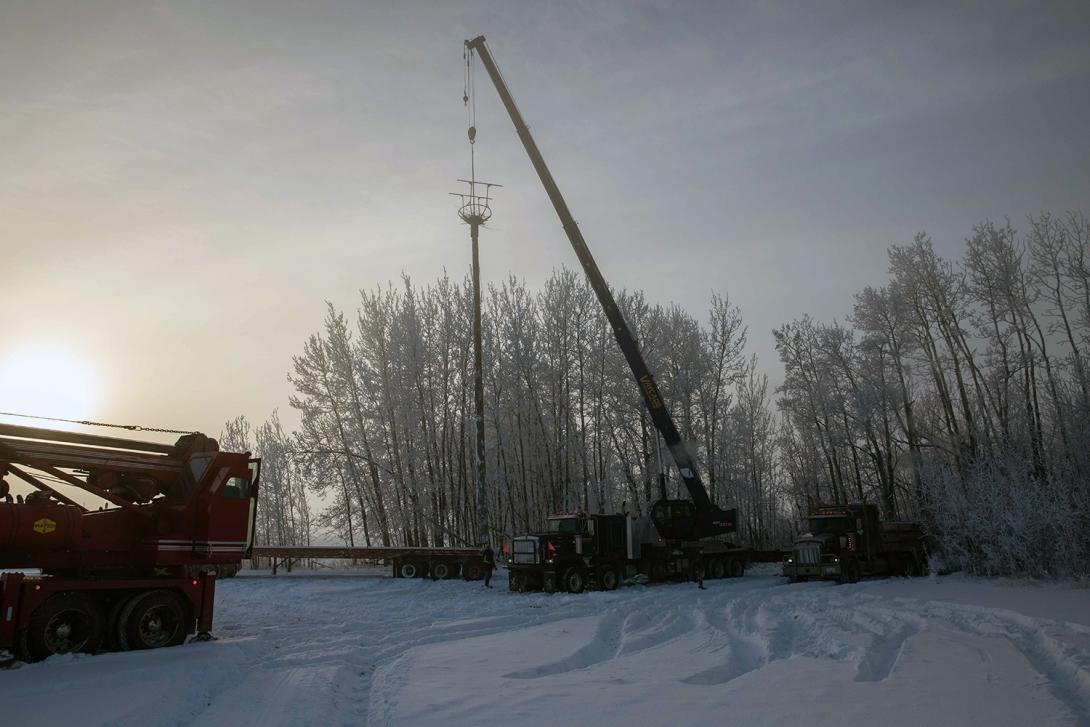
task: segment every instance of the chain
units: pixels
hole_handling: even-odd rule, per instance
[[[78,420],[44,416],[31,415],[0,411],[0,416],[6,416],[77,424],[81,425],[123,429],[133,431],[160,433],[185,434],[191,434],[196,432],[190,430],[181,430],[153,427],[149,427],[138,425],[127,425],[106,423],[86,420]]]

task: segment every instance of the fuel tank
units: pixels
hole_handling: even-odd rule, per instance
[[[67,550],[74,547],[81,532],[81,510],[74,506],[52,502],[30,504],[0,503],[0,550],[43,551]]]

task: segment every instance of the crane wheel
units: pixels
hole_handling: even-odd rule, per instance
[[[603,566],[599,576],[599,589],[606,591],[611,591],[617,589],[620,581],[616,568],[609,566]]]
[[[406,562],[402,562],[399,566],[399,575],[403,578],[415,578],[420,577],[420,573],[421,569],[418,564],[410,561]]]
[[[123,650],[140,650],[179,645],[184,642],[187,632],[185,614],[185,609],[179,597],[172,591],[161,589],[138,593],[129,600],[120,613],[118,627],[118,645]]]
[[[738,558],[731,558],[728,563],[727,566],[728,577],[733,578],[741,577],[744,573],[744,564],[742,560]]]
[[[585,590],[586,584],[586,576],[583,570],[577,567],[570,567],[564,572],[563,581],[564,590],[570,593],[576,594],[581,593]]]
[[[726,566],[722,559],[716,558],[709,563],[708,574],[709,578],[714,579],[720,579],[725,577],[726,573]]]
[[[431,573],[433,580],[445,580],[450,578],[452,574],[450,566],[444,562],[436,562],[431,564]]]
[[[92,652],[100,646],[103,633],[103,617],[97,605],[86,594],[75,592],[56,594],[35,610],[23,635],[22,646],[23,656],[30,661],[39,661],[55,654],[78,652]]]

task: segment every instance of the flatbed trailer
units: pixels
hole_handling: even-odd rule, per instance
[[[379,561],[390,566],[394,577],[405,578],[420,578],[429,577],[436,581],[461,577],[466,580],[481,580],[484,575],[484,565],[481,551],[475,548],[418,547],[377,546],[371,547],[344,546],[253,546],[252,558],[270,558],[274,575],[282,563],[289,573],[293,565],[299,561],[315,559],[346,559]]]

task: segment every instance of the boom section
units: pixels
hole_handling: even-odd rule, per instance
[[[692,456],[683,442],[654,379],[624,318],[548,167],[545,162],[487,47],[483,35],[466,42],[466,47],[478,54],[492,81],[516,129],[518,135],[550,199],[571,244],[612,328],[616,340],[631,369],[654,425],[661,434],[677,466],[680,475],[698,512],[706,515],[718,510],[711,503]]]

